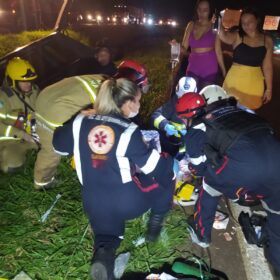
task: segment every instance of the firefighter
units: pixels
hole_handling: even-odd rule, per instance
[[[147,237],[148,241],[154,241],[159,235],[164,217],[171,207],[174,187],[173,159],[169,156],[161,156],[156,150],[149,148],[143,140],[139,127],[129,119],[139,114],[141,91],[134,83],[126,79],[120,78],[107,80],[102,84],[94,105],[96,111],[95,115],[87,116],[80,114],[73,120],[55,130],[53,140],[54,150],[63,155],[74,155],[78,177],[82,185],[82,195],[84,209],[89,218],[95,237],[93,263],[91,269],[92,279],[105,280],[115,279],[113,274],[114,268],[115,252],[123,238],[125,226],[125,221],[136,218],[151,208],[151,213],[148,225]]]
[[[27,151],[31,149],[37,149],[37,146],[31,134],[31,123],[33,126],[34,122],[33,116],[35,101],[40,90],[34,82],[37,77],[34,67],[26,60],[19,57],[16,57],[9,60],[6,67],[4,80],[0,90],[0,169],[4,172],[12,172],[17,170],[22,167],[25,161]]]
[[[59,164],[61,157],[53,151],[52,142],[53,133],[54,129],[60,126],[84,108],[92,107],[101,84],[107,77],[103,75],[83,75],[81,76],[75,76],[67,78],[49,86],[42,90],[36,102],[37,131],[40,138],[41,149],[38,153],[34,170],[34,186],[36,190],[46,189],[52,187],[55,183],[54,178],[58,164]],[[118,68],[117,77],[122,76],[132,80],[145,92],[148,90],[148,81],[145,69],[135,61],[126,60],[122,62]]]
[[[250,206],[260,202],[267,213],[267,222],[265,226],[265,230],[269,240],[269,246],[265,248],[268,260],[279,274],[280,270],[280,191],[280,143],[274,136],[271,128],[268,123],[255,114],[246,111],[237,107],[235,98],[226,98],[224,90],[217,86],[212,85],[201,92],[207,101],[207,106],[205,110],[198,105],[196,110],[190,107],[190,103],[182,98],[177,102],[176,109],[178,114],[189,128],[185,139],[190,159],[189,168],[194,174],[203,176],[203,187],[200,192],[195,208],[194,216],[189,219],[189,229],[193,242],[203,247],[208,247],[211,241],[211,231],[219,198],[223,195],[244,206]],[[201,101],[202,96],[197,95],[196,99]],[[192,111],[196,114],[188,115]]]
[[[162,151],[167,152],[172,156],[176,156],[179,152],[180,154],[185,152],[185,144],[182,145],[181,136],[186,134],[186,128],[184,124],[181,120],[177,115],[175,107],[176,103],[184,94],[192,92],[196,92],[197,88],[195,79],[191,77],[182,77],[179,81],[176,87],[176,94],[171,97],[168,101],[155,111],[151,115],[152,126],[158,130],[159,130],[161,143]]]

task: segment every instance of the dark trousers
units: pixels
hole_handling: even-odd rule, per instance
[[[219,193],[231,199],[236,199],[239,188],[244,187],[250,192],[263,197],[263,201],[267,207],[264,207],[267,213],[267,220],[266,229],[269,239],[269,246],[266,251],[268,260],[279,273],[280,271],[280,178],[280,143],[270,135],[262,135],[257,132],[253,135],[255,140],[250,142],[246,137],[229,150],[227,156],[221,162],[219,166],[213,167],[213,165],[209,164],[204,178],[205,182],[217,192],[206,191],[207,187],[201,190],[195,209],[195,223],[201,235],[211,239],[211,231],[219,198]]]
[[[150,209],[153,213],[160,214],[164,214],[168,212],[172,205],[172,201],[174,189],[174,182],[170,180],[165,186],[166,187],[153,185],[154,182],[149,178],[142,175],[141,181],[143,182],[143,187],[147,187],[150,189],[142,189],[133,182],[127,184],[111,186],[110,190],[106,192],[106,188],[98,190],[93,190],[89,187],[84,187],[83,194],[83,199],[84,209],[88,217],[95,236],[95,248],[102,246],[107,246],[116,248],[119,246],[124,234],[125,226],[125,222],[140,216]]]

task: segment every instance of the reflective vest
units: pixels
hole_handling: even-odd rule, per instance
[[[42,90],[36,102],[36,117],[38,124],[47,128],[48,129],[53,130],[57,127],[62,126],[63,123],[67,121],[75,115],[81,110],[94,103],[101,83],[106,79],[104,75],[84,75],[80,76],[77,76],[66,78],[54,84],[49,86]]]
[[[6,140],[10,140],[17,141],[21,139],[24,133],[29,131],[30,125],[30,119],[32,118],[33,112],[30,108],[34,108],[36,99],[38,95],[39,89],[36,85],[34,85],[31,93],[26,94],[19,96],[21,94],[16,92],[8,86],[2,86],[0,90],[0,141]]]

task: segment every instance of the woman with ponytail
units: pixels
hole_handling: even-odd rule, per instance
[[[173,172],[173,159],[167,156],[163,157],[156,150],[151,148],[143,141],[140,129],[130,119],[138,114],[140,108],[141,90],[132,82],[126,79],[121,78],[105,80],[101,86],[94,105],[95,115],[79,115],[73,120],[56,129],[53,139],[53,146],[59,154],[74,156],[78,178],[83,187],[82,192],[83,205],[92,227],[94,235],[94,250],[91,271],[92,279],[105,280],[115,279],[114,270],[115,253],[123,238],[126,221],[137,217],[149,210],[151,211],[146,238],[147,241],[154,241],[159,236],[165,215],[171,207],[174,187]]]

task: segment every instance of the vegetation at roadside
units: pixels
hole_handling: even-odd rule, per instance
[[[4,35],[0,34],[0,57],[1,57],[19,47],[21,47],[37,40],[45,37],[53,32],[52,30],[41,30],[37,31],[26,31],[19,34],[6,34]],[[78,40],[87,45],[90,45],[90,41],[86,36],[82,35],[81,34],[70,30],[66,30],[65,32],[71,37],[74,39]]]
[[[80,186],[75,171],[71,169],[68,158],[64,158],[58,169],[57,178],[57,184],[54,189],[44,192],[38,192],[33,189],[33,169],[36,153],[31,151],[28,155],[27,162],[23,170],[16,174],[1,174],[0,181],[1,202],[0,220],[0,277],[12,278],[21,271],[25,271],[32,279],[46,280],[79,279],[88,279],[89,264],[92,256],[92,233],[86,217],[83,211],[80,192]],[[131,255],[126,272],[139,271],[148,273],[154,268],[160,268],[166,263],[172,263],[175,259],[184,255],[181,248],[186,248],[189,242],[186,230],[186,218],[184,213],[181,209],[174,207],[167,219],[165,228],[158,242],[151,244],[134,245],[139,237],[143,237],[146,230],[147,214],[127,223],[125,239],[119,249],[119,253],[130,251]],[[150,81],[152,86],[150,92],[143,97],[141,115],[147,122],[149,114],[163,103],[169,96],[170,79],[171,73],[169,62],[169,47],[165,39],[159,40],[150,39],[137,48],[132,47],[133,51],[128,52],[126,58],[134,59],[144,64],[148,71]],[[45,222],[41,221],[42,216],[50,207],[59,193],[62,197],[59,199]],[[9,51],[21,45],[29,42],[20,43],[13,36],[5,47]],[[44,35],[39,31],[25,37],[36,39]],[[5,40],[0,35],[0,42]],[[15,43],[12,49],[12,39]]]

